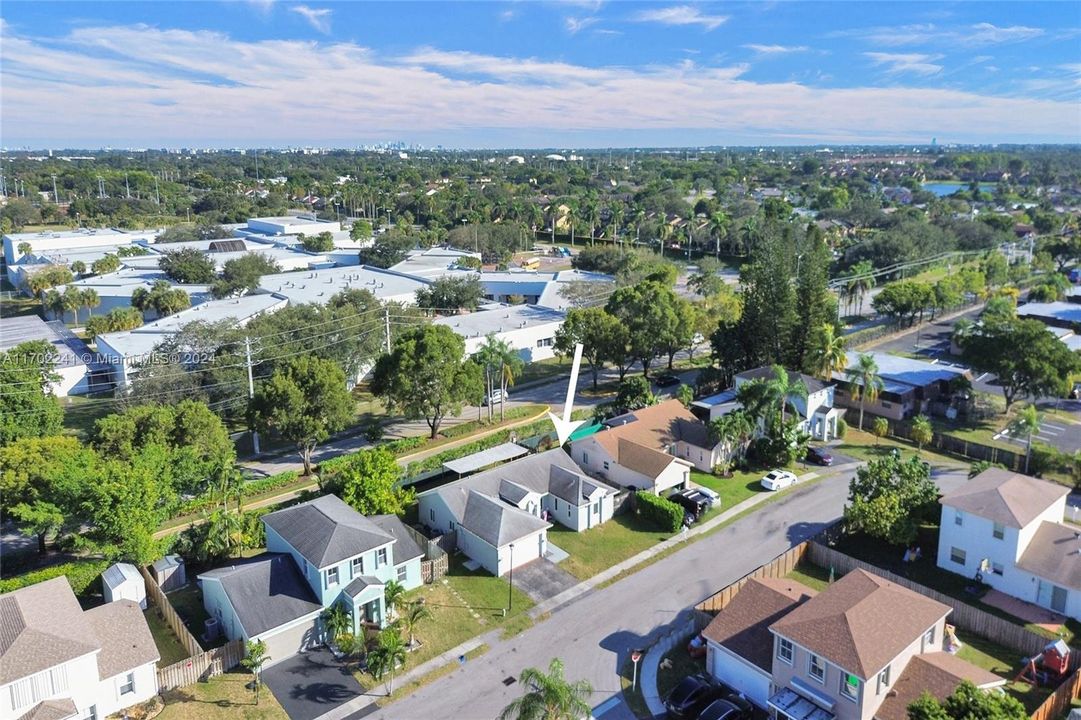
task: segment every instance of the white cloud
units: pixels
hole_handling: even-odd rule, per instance
[[[944,67],[933,62],[940,59],[941,55],[932,55],[913,53],[895,53],[867,52],[863,55],[867,57],[877,66],[886,66],[886,71],[892,74],[903,73],[911,73],[926,76],[938,74]]]
[[[584,17],[580,18],[567,16],[564,20],[567,31],[572,34],[576,34],[581,31],[598,22],[598,18],[592,17]]]
[[[875,27],[841,31],[830,34],[839,37],[855,37],[875,45],[893,47],[930,44],[951,45],[972,48],[1028,41],[1044,35],[1045,31],[1039,28],[1018,25],[1003,27],[996,26],[990,23],[980,23],[966,26],[942,27],[929,23],[887,27]]]
[[[515,10],[511,9],[507,9],[502,11],[499,15],[499,19],[503,22],[507,22],[515,18]]]
[[[330,34],[330,21],[333,10],[326,8],[313,8],[306,5],[295,5],[290,8],[290,10],[300,15],[316,30],[324,34]]]
[[[1043,35],[1045,30],[1020,25],[1005,27],[998,27],[990,23],[979,23],[957,32],[957,40],[963,45],[972,47],[1026,41]]]
[[[795,46],[752,44],[746,44],[742,47],[752,50],[761,55],[780,55],[805,52],[810,49],[806,46]]]
[[[270,13],[274,9],[275,0],[246,0],[249,5],[250,5],[260,13],[265,15]]]
[[[629,137],[667,138],[674,145],[691,133],[723,142],[735,137],[781,142],[912,142],[934,136],[965,141],[1072,141],[1076,136],[1076,101],[1052,95],[1000,97],[951,89],[903,87],[814,87],[798,82],[760,82],[746,79],[746,66],[723,66],[686,60],[668,64],[593,67],[538,58],[518,58],[421,48],[405,56],[386,57],[354,43],[273,40],[243,41],[222,33],[163,29],[143,25],[85,27],[45,40],[18,35],[3,25],[0,80],[5,92],[0,117],[6,144],[122,146],[345,144],[395,137],[480,138],[479,144],[541,146],[570,134],[594,133],[616,146]]]
[[[712,31],[729,20],[728,16],[704,14],[699,8],[688,5],[681,5],[641,11],[632,18],[639,22],[653,22],[668,25],[682,26],[687,25],[699,25],[708,31]]]

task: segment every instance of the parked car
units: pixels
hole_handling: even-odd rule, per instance
[[[711,505],[717,505],[720,503],[720,497],[718,493],[708,487],[698,486],[695,490],[700,493],[711,499]]]
[[[670,494],[667,499],[682,506],[686,511],[697,518],[709,510],[711,503],[707,497],[694,491],[685,491],[687,490]]]
[[[656,376],[654,379],[655,384],[659,387],[672,387],[681,384],[681,380],[676,375],[669,373],[664,373]]]
[[[777,491],[796,483],[797,479],[794,473],[784,470],[773,470],[761,479],[760,483],[763,488],[770,491]]]
[[[714,701],[699,714],[698,720],[750,720],[754,713],[753,704],[737,694],[730,694],[722,699]]]
[[[484,406],[494,405],[504,400],[504,394],[502,390],[494,390],[490,396],[485,396],[483,402]],[[505,397],[506,400],[511,399],[508,392]]]
[[[676,720],[694,720],[705,707],[731,693],[730,688],[703,674],[686,677],[671,691],[665,701],[665,705],[669,718]]]
[[[822,448],[812,447],[808,447],[806,454],[806,461],[823,466],[831,466],[833,461],[832,455]]]

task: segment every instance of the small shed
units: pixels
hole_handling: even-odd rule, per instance
[[[176,554],[165,556],[152,564],[152,575],[163,592],[168,592],[183,587],[186,583],[186,572],[183,558]]]
[[[140,608],[147,609],[147,594],[144,580],[136,567],[128,563],[118,563],[111,566],[102,574],[103,586],[103,595],[106,602],[112,602],[118,600],[125,599],[140,603]]]

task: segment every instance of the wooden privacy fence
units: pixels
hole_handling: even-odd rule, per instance
[[[1057,720],[1065,715],[1070,708],[1073,699],[1081,697],[1081,669],[1075,671],[1031,714],[1031,720]]]
[[[804,557],[810,541],[805,541],[789,550],[702,601],[695,606],[696,610],[714,614],[724,609],[731,600],[749,579],[784,577],[789,574]]]
[[[140,565],[139,569],[144,579],[148,596],[161,614],[165,621],[173,631],[191,657],[202,653],[203,649],[199,642],[190,632],[163,591],[145,567]]]
[[[877,575],[889,581],[949,606],[953,609],[947,621],[960,628],[1014,650],[1027,657],[1039,654],[1052,639],[1034,633],[1019,625],[972,606],[959,599],[943,594],[888,571],[852,557],[816,542],[811,542],[809,548],[809,559],[817,566],[834,570],[839,576],[858,568]]]
[[[440,556],[431,560],[422,560],[421,565],[422,582],[430,584],[446,575],[449,569],[449,556],[445,553]]]
[[[244,645],[241,640],[233,640],[220,647],[194,655],[189,658],[157,670],[159,691],[165,691],[187,686],[221,674],[239,664],[245,653]]]

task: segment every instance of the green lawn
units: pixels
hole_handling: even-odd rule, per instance
[[[663,656],[657,675],[657,688],[659,697],[665,698],[678,683],[688,676],[706,672],[705,657],[692,658],[687,650],[687,644],[691,639],[689,635],[684,641],[679,642]]]
[[[570,372],[571,364],[567,358],[554,357],[543,360],[532,362],[525,365],[521,373],[516,379],[515,384],[519,385],[550,380]],[[582,376],[589,376],[589,363],[583,363],[581,370]],[[514,393],[512,387],[511,392],[512,399]]]
[[[1001,677],[1012,680],[1021,668],[1019,653],[968,633],[956,632],[963,646],[957,653],[957,657],[989,671]],[[1024,704],[1027,712],[1031,713],[1050,696],[1052,690],[1048,688],[1037,688],[1025,682],[1009,682],[1005,687],[1006,691]]]
[[[829,571],[819,567],[809,562],[804,561],[797,564],[796,568],[789,573],[786,577],[802,584],[818,592],[824,591],[829,585]]]
[[[69,396],[60,400],[64,411],[63,423],[66,434],[73,435],[84,442],[89,440],[97,420],[120,410],[116,403],[107,398],[92,398],[84,396]]]
[[[915,445],[903,440],[891,437],[878,439],[868,432],[864,432],[850,426],[843,442],[834,448],[837,452],[850,456],[858,460],[869,461],[887,454],[894,448],[900,449],[906,455],[917,452]],[[929,448],[925,448],[919,453],[920,457],[933,465],[939,465],[955,467],[967,464],[972,461],[960,458],[956,458],[937,452]],[[865,424],[870,427],[870,421],[865,416]]]
[[[176,690],[168,691],[164,694],[165,708],[158,716],[159,720],[235,720],[239,718],[245,720],[288,720],[288,716],[270,691],[264,687],[260,690],[258,704],[252,691],[246,686],[251,680],[251,675],[245,671],[234,671],[212,678],[206,682],[201,682]]]
[[[548,538],[551,543],[566,551],[571,556],[560,563],[560,567],[583,580],[611,567],[672,536],[672,534],[660,531],[631,513],[622,513],[601,525],[579,533],[557,524],[548,530]]]
[[[406,594],[407,601],[423,599],[434,617],[419,624],[414,635],[421,644],[419,648],[409,653],[404,667],[398,673],[417,666],[477,636],[494,629],[515,630],[529,621],[528,613],[534,602],[517,587],[513,592],[513,606],[505,617],[503,611],[507,605],[510,586],[506,579],[492,576],[484,570],[468,571],[459,559],[452,556],[448,574],[431,585],[423,585]],[[366,673],[358,671],[358,677],[364,687],[374,687],[377,681]]]
[[[188,653],[173,631],[161,616],[155,605],[149,604],[147,610],[144,611],[144,615],[161,657],[157,663],[158,667],[166,667],[189,657]]]
[[[720,510],[726,510],[755,495],[766,491],[762,489],[759,483],[768,470],[757,471],[735,472],[732,477],[726,478],[692,470],[691,479],[695,484],[703,486],[717,492],[720,496]]]
[[[205,647],[216,647],[224,644],[226,640],[223,634],[216,642],[206,645],[201,638],[204,631],[205,620],[209,617],[203,604],[201,592],[196,582],[190,580],[187,586],[168,593],[167,597],[191,634]]]

